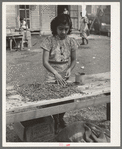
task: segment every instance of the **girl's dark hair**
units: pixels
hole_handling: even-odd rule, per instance
[[[57,35],[57,27],[62,24],[63,25],[64,25],[68,24],[69,26],[69,30],[68,34],[70,34],[71,33],[72,25],[71,19],[69,15],[65,14],[60,14],[54,18],[51,22],[51,29],[53,36]]]

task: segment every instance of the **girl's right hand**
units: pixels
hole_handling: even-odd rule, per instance
[[[56,73],[54,74],[56,75],[54,75],[58,85],[65,86],[66,84],[66,82],[58,72]]]

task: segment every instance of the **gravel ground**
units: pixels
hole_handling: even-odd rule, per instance
[[[42,64],[42,51],[39,47],[42,37],[41,37],[37,35],[32,37],[32,46],[31,50],[17,51],[13,51],[11,52],[7,50],[6,57],[7,61],[6,66],[6,73],[7,71],[6,77],[6,81],[7,85],[15,85],[13,86],[19,85],[19,86],[24,84],[26,85],[30,84],[39,83],[39,84],[43,82],[45,74],[45,70]],[[90,35],[89,38],[89,44],[80,46],[77,52],[77,63],[75,68],[72,73],[72,77],[75,73],[76,72],[80,70],[81,71],[86,73],[84,74],[90,74],[101,73],[105,72],[110,71],[110,37],[94,35]],[[106,105],[99,105],[101,106],[91,107],[85,108],[80,110],[72,111],[66,113],[64,118],[67,123],[70,123],[74,121],[85,120],[93,121],[95,122],[102,121],[106,120]],[[13,126],[13,124],[9,125],[7,125],[6,134],[6,141],[9,142],[21,142],[21,141],[18,137],[14,131]],[[81,42],[80,39],[76,39],[80,42]]]

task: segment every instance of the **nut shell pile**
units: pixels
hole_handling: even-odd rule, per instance
[[[83,92],[82,92],[78,90],[77,91],[76,84],[74,83],[67,83],[67,85],[65,86],[61,86],[57,84],[51,84],[47,83],[39,84],[34,83],[36,84],[30,84],[26,85],[24,84],[18,87],[17,90],[22,96],[30,98],[29,99],[29,101],[38,101],[42,100],[57,99],[69,96],[75,93],[79,93],[83,94]]]

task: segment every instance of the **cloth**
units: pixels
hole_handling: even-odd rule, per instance
[[[102,129],[98,126],[91,123],[80,121],[76,122],[75,122],[66,127],[62,130],[59,133],[56,137],[57,138],[55,138],[57,142],[105,142],[103,143],[107,142],[110,142],[110,132],[108,130],[106,131]]]
[[[68,36],[64,40],[60,40],[58,36],[49,36],[48,38],[47,36],[41,44],[41,48],[49,52],[49,62],[52,67],[59,73],[64,77],[67,70],[69,68],[71,55],[71,51],[75,51],[78,47],[77,43],[74,38],[72,38]],[[47,71],[46,80],[46,81],[51,80],[55,80],[55,78],[53,74]]]

